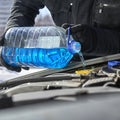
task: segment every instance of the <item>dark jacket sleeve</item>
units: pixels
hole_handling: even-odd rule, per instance
[[[36,16],[39,12],[39,9],[44,7],[44,4],[42,0],[14,0],[13,7],[12,5],[10,17],[8,19],[6,26],[5,30],[6,28],[6,30],[12,27],[19,26],[33,26],[34,24],[34,20]]]

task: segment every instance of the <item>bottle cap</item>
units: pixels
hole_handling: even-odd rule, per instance
[[[81,49],[81,47],[80,43],[75,41],[76,40],[71,40],[68,45],[68,48],[69,50],[72,54],[79,53]]]

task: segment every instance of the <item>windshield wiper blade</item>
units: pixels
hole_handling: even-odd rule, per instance
[[[64,74],[60,73],[62,74],[54,75],[54,74],[50,76],[36,78],[26,79],[17,79],[19,80],[13,79],[0,83],[0,87],[1,89],[7,87],[13,87],[21,84],[28,83],[42,82],[46,82],[51,81],[51,82],[56,81],[64,81],[62,80],[67,81],[69,81],[73,79],[77,79],[80,80],[80,75],[74,74],[70,74],[62,73]]]

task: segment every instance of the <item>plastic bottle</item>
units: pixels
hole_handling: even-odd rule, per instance
[[[66,67],[72,58],[74,53],[79,53],[81,48],[80,43],[77,42],[72,39],[71,39],[70,35],[66,35],[64,29],[60,27],[54,26],[42,26],[40,27],[15,27],[8,30],[5,36],[5,47],[2,48],[2,57],[6,63],[13,66],[32,67],[36,67],[55,68],[62,68]]]

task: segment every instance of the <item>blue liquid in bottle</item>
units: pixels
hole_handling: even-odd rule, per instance
[[[66,67],[69,62],[72,58],[73,56],[69,51],[67,48],[53,48],[49,49],[39,48],[12,48],[7,47],[3,48],[2,52],[2,56],[5,61],[6,62],[10,65],[15,66],[22,66],[37,67],[54,68],[62,68]]]

